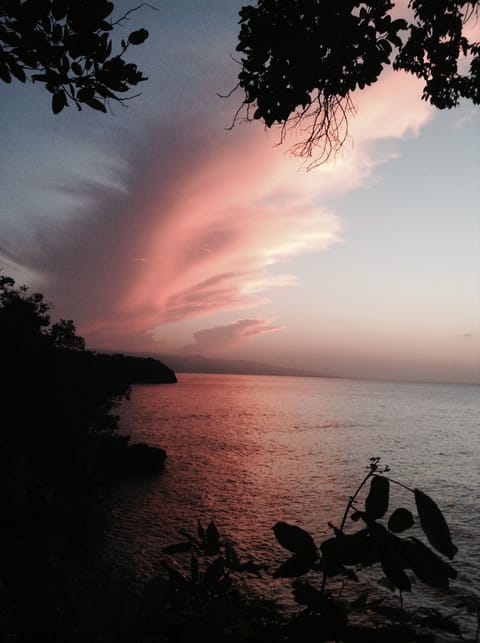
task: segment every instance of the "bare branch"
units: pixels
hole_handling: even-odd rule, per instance
[[[129,10],[122,16],[115,21],[110,23],[112,26],[121,25],[121,24],[124,20],[128,20],[128,16],[144,7],[146,7],[152,10],[157,11],[158,11],[158,8],[151,5],[147,3],[142,3],[136,7]]]

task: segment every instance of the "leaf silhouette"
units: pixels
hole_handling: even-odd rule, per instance
[[[60,113],[67,104],[66,94],[62,91],[56,92],[52,95],[52,110],[54,114]]]
[[[276,578],[288,578],[297,577],[305,574],[311,570],[315,559],[303,555],[295,554],[288,559],[274,572],[273,577]]]
[[[388,529],[395,533],[399,533],[405,531],[411,527],[414,523],[413,515],[410,511],[404,508],[397,508],[391,515],[388,521]]]
[[[451,559],[454,557],[458,549],[452,542],[449,529],[445,519],[440,509],[430,497],[419,490],[415,488],[414,492],[416,504],[421,526],[430,544],[438,551]]]
[[[407,540],[402,541],[402,556],[408,561],[408,565],[416,576],[422,581],[431,587],[442,589],[448,589],[449,585],[449,579],[455,579],[457,574],[456,570],[447,563],[415,537]]]
[[[182,553],[191,551],[192,547],[192,543],[188,542],[182,542],[167,546],[162,549],[162,553],[171,554]]]
[[[222,558],[217,558],[208,567],[205,572],[205,577],[204,582],[207,587],[211,587],[215,585],[220,579],[224,573],[224,562]]]
[[[148,37],[149,34],[147,30],[143,28],[140,29],[131,33],[130,34],[128,38],[128,42],[133,45],[139,45],[143,43]]]
[[[397,563],[392,556],[381,556],[381,562],[382,568],[388,580],[397,588],[402,591],[411,591],[411,582],[409,578],[402,568]]]
[[[83,102],[93,109],[106,113],[107,111],[106,107],[105,106],[102,102],[97,99],[93,98],[86,98],[81,102]]]
[[[368,519],[375,520],[383,517],[388,509],[389,499],[389,480],[382,476],[374,475],[371,481],[370,490],[365,502],[365,508]]]
[[[274,535],[281,546],[290,551],[306,558],[315,559],[317,554],[316,546],[311,535],[300,527],[283,522],[278,522],[273,526]]]
[[[207,527],[205,531],[205,554],[210,555],[217,553],[219,546],[219,533],[215,524],[212,520]]]
[[[11,81],[11,77],[10,72],[8,68],[5,64],[1,63],[0,64],[0,79],[6,83],[10,83]]]
[[[171,582],[178,587],[185,588],[189,587],[189,583],[185,576],[177,568],[165,561],[163,561],[163,565],[167,571]]]
[[[378,559],[378,549],[374,541],[366,531],[362,530],[353,534],[344,535],[325,540],[320,546],[323,556],[330,561],[334,561],[343,565],[354,565],[358,564],[367,565],[371,564]]]

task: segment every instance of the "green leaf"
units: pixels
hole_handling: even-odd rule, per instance
[[[369,493],[365,501],[365,508],[368,520],[376,520],[383,517],[388,509],[389,499],[389,480],[382,476],[374,475],[372,478]]]
[[[437,505],[430,497],[419,490],[415,488],[414,492],[416,504],[421,526],[430,544],[438,551],[451,559],[454,557],[458,549],[452,542],[449,529],[445,519],[442,513]]]
[[[399,533],[405,531],[414,525],[414,519],[412,513],[408,510],[404,508],[397,508],[391,515],[388,521],[388,529],[395,533]]]
[[[311,535],[300,527],[283,522],[277,522],[273,528],[275,537],[279,544],[287,550],[304,557],[314,559],[317,557],[317,549],[315,544]]]

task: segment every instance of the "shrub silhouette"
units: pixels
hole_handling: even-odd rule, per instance
[[[80,581],[68,571],[77,565],[88,538],[85,520],[89,514],[89,529],[93,527],[92,514],[98,484],[121,468],[129,469],[147,466],[156,471],[165,454],[161,449],[133,449],[134,460],[125,456],[130,453],[129,438],[118,434],[118,417],[114,412],[119,403],[128,396],[131,382],[142,375],[143,361],[97,354],[86,350],[83,338],[79,337],[71,319],[50,324],[49,305],[40,293],[30,294],[25,286],[16,287],[12,278],[0,274],[0,347],[2,379],[0,389],[0,512],[2,524],[0,532],[0,622],[5,626],[8,640],[25,641],[68,641],[75,624],[74,616],[65,616],[72,603],[79,600],[78,591],[73,600],[70,586]],[[175,381],[175,375],[157,360],[145,360],[150,381]]]
[[[339,527],[329,524],[334,534],[318,546],[310,534],[298,526],[278,521],[273,527],[275,539],[290,555],[273,573],[273,577],[289,579],[298,610],[290,619],[283,619],[259,602],[252,604],[235,593],[233,579],[237,573],[259,574],[265,567],[253,563],[251,559],[241,562],[231,542],[221,538],[213,521],[206,530],[199,524],[197,536],[183,532],[185,539],[163,550],[170,557],[190,557],[190,569],[186,572],[168,558],[165,563],[167,579],[156,578],[146,590],[149,600],[156,594],[156,609],[163,617],[168,610],[181,612],[185,631],[199,631],[207,627],[201,615],[217,608],[219,600],[231,610],[235,604],[240,622],[248,624],[253,637],[241,640],[264,640],[304,643],[327,641],[343,641],[347,643],[407,643],[411,641],[430,643],[436,641],[436,632],[451,633],[463,640],[460,627],[454,616],[466,611],[476,613],[479,624],[479,606],[472,600],[458,606],[458,599],[453,595],[454,614],[444,614],[437,608],[405,609],[403,597],[406,592],[414,592],[418,595],[429,588],[448,594],[451,582],[458,574],[445,558],[452,559],[457,552],[444,516],[435,502],[419,489],[412,490],[386,476],[389,469],[380,467],[379,458],[371,458],[366,475],[348,502]],[[398,592],[400,605],[396,606],[375,594],[369,581],[362,581],[362,574],[369,568],[380,571],[380,580],[393,592]],[[398,506],[388,515],[392,484],[401,486],[412,494],[419,525],[410,509]],[[353,531],[347,527],[347,521],[362,526]],[[371,483],[366,497],[360,502],[367,483]],[[431,547],[418,538],[422,531]],[[347,583],[358,590],[346,591]],[[414,528],[416,535],[404,535]],[[479,637],[477,624],[476,642]]]

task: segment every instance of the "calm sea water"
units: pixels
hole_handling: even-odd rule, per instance
[[[438,501],[451,527],[452,536],[460,551],[454,563],[459,571],[458,589],[480,595],[480,387],[464,385],[436,385],[413,383],[386,383],[336,379],[227,375],[178,374],[178,384],[134,386],[131,401],[121,406],[122,430],[137,440],[166,448],[168,455],[165,471],[157,475],[121,482],[108,498],[109,518],[105,549],[117,565],[133,569],[140,580],[153,576],[160,568],[161,548],[179,540],[179,529],[195,531],[197,518],[206,524],[213,518],[222,534],[236,541],[241,552],[274,566],[286,557],[273,538],[272,526],[280,519],[297,524],[308,530],[319,541],[330,534],[328,520],[339,525],[347,500],[365,474],[369,458],[375,456],[391,468],[390,476],[412,488],[418,487]],[[401,487],[393,488],[394,498],[411,502]],[[281,597],[287,583],[268,584]]]

